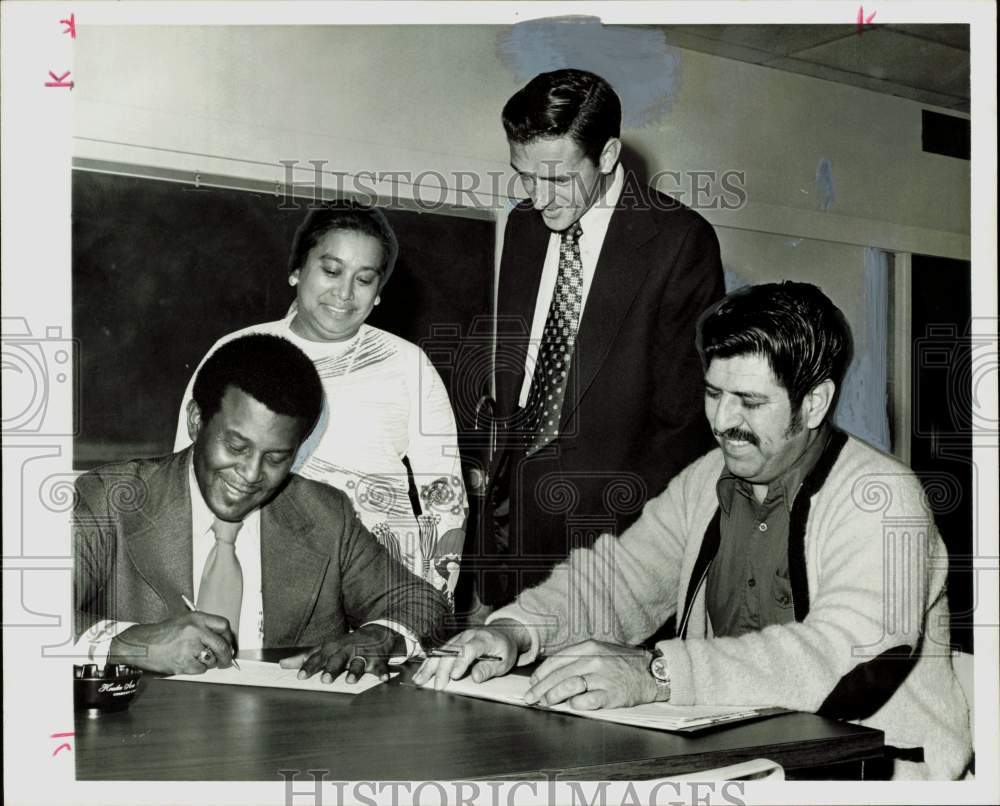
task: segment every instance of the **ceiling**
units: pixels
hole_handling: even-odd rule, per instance
[[[969,26],[956,24],[879,24],[860,28],[856,25],[677,25],[661,26],[670,45],[854,86],[963,112],[969,112]]]

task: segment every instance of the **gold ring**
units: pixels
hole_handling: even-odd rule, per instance
[[[199,661],[207,666],[212,664],[215,660],[214,652],[209,647],[204,647],[198,654],[196,657]]]

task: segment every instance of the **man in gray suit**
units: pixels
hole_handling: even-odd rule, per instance
[[[319,417],[324,396],[314,365],[296,346],[274,335],[249,335],[224,345],[204,364],[197,377],[187,417],[193,446],[167,457],[110,464],[78,478],[74,518],[74,577],[75,637],[94,662],[126,663],[161,673],[200,673],[213,666],[228,667],[237,648],[313,647],[282,663],[301,667],[300,678],[320,672],[327,683],[347,667],[349,682],[367,671],[386,676],[389,655],[408,655],[440,625],[447,607],[439,594],[392,559],[356,516],[346,495],[336,489],[289,473],[296,451]]]

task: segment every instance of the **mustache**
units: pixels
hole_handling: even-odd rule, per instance
[[[713,429],[713,432],[716,438],[732,440],[745,441],[755,446],[759,446],[759,440],[752,432],[746,431],[737,428],[733,428],[722,432],[717,431]]]

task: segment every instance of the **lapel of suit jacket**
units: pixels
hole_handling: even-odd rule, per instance
[[[505,242],[498,296],[498,310],[503,318],[497,322],[498,333],[497,377],[497,399],[501,413],[510,414],[515,410],[524,377],[525,354],[522,348],[528,341],[550,234],[539,213],[530,208],[526,210],[517,209],[511,214],[517,217],[517,222],[508,233],[510,242]],[[509,354],[502,352],[505,346],[510,348]]]
[[[287,635],[292,635],[289,646],[297,646],[317,600],[330,557],[312,549],[307,539],[316,525],[295,503],[296,492],[302,493],[301,481],[291,475],[286,484],[274,499],[261,509],[261,550],[262,592],[264,615],[264,647],[268,646]]]
[[[123,491],[113,479],[108,493],[113,504],[120,500],[122,532],[128,557],[139,574],[163,601],[170,615],[180,615],[188,610],[180,596],[193,597],[192,563],[191,506],[188,482],[188,465],[190,448],[168,457],[166,465],[147,478],[136,477],[127,483],[139,485],[128,493],[147,497],[140,506],[132,507],[122,495]]]
[[[612,217],[603,243],[579,328],[567,383],[567,391],[560,417],[561,423],[565,423],[579,405],[607,356],[611,345],[632,303],[651,267],[648,262],[637,258],[637,249],[655,235],[658,229],[648,212],[650,203],[643,188],[635,186],[626,173],[626,183],[620,200],[629,201],[634,209],[617,208]]]

